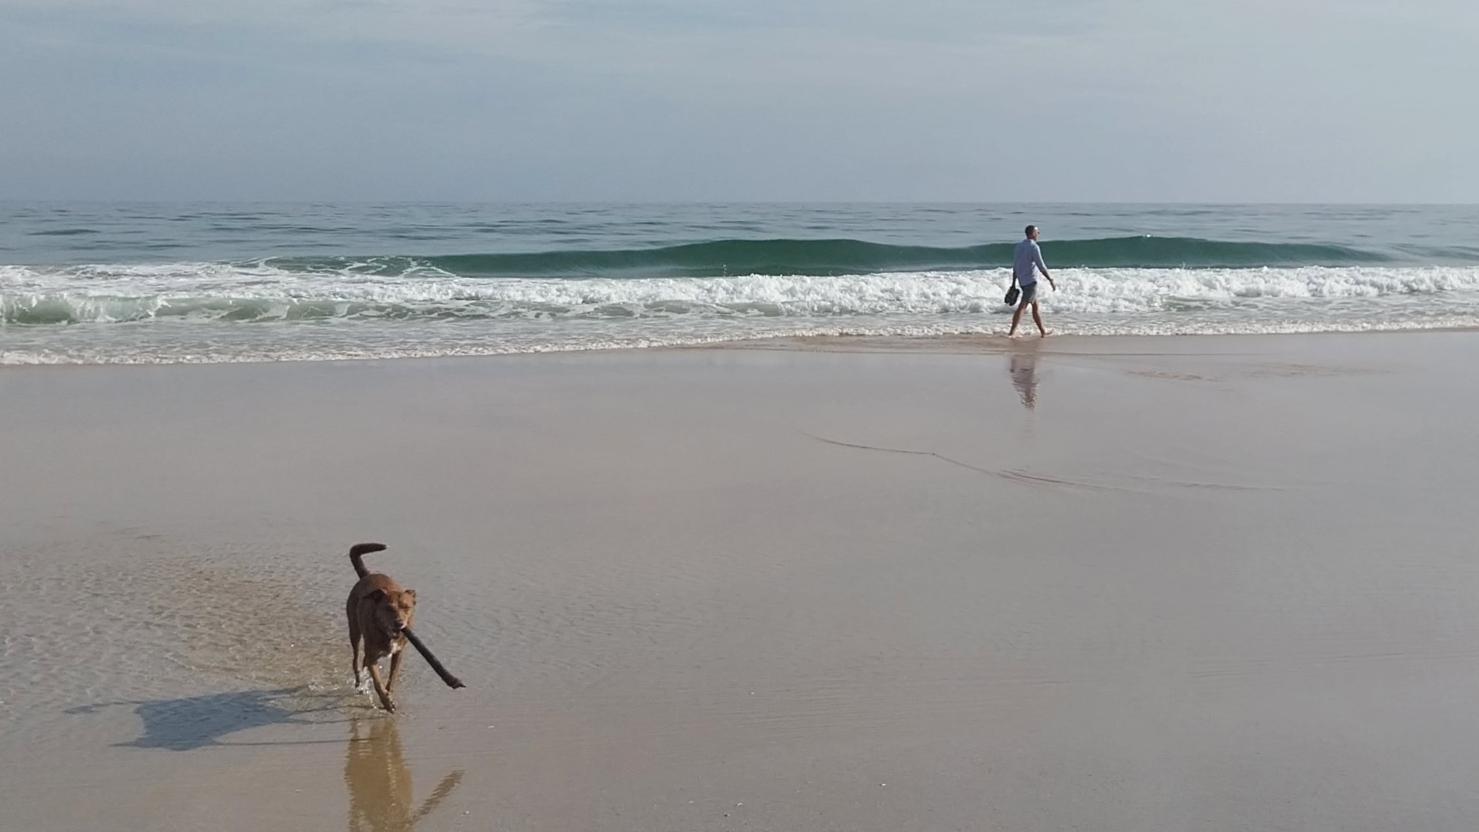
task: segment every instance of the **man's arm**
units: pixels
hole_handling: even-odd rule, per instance
[[[1056,285],[1048,271],[1042,258],[1040,250],[1037,246],[1033,247],[1034,262],[1039,270],[1047,280],[1052,288],[1056,291]]]

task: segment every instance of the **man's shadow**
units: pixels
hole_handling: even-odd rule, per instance
[[[461,769],[448,773],[419,807],[415,807],[411,772],[406,764],[395,718],[383,717],[351,718],[351,736],[346,746],[344,778],[349,795],[348,828],[351,832],[407,832],[436,809],[458,786],[463,776]]]
[[[1037,377],[1038,343],[1034,341],[1013,348],[1009,358],[1008,371],[1023,406],[1030,410],[1036,409],[1038,381]]]
[[[73,707],[66,710],[67,714],[91,714],[110,707],[132,707],[143,723],[143,735],[136,739],[116,746],[187,751],[213,746],[256,745],[265,743],[224,742],[223,738],[236,732],[269,725],[292,724],[323,724],[332,720],[315,719],[313,715],[343,710],[346,699],[343,695],[309,693],[305,687],[267,690],[250,690],[172,699],[107,702]],[[264,744],[301,744],[288,742]]]

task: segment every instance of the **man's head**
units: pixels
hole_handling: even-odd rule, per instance
[[[1039,235],[1038,228],[1034,225],[1027,225],[1024,232],[1027,239],[1037,240]]]

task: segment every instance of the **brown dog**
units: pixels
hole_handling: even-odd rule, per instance
[[[404,654],[407,638],[406,632],[412,624],[416,601],[416,591],[402,587],[387,575],[368,572],[361,559],[364,554],[385,550],[385,545],[377,543],[362,543],[350,547],[350,558],[359,580],[350,591],[346,606],[353,667],[356,687],[362,686],[361,668],[367,670],[381,704],[389,713],[397,710],[391,694]],[[391,657],[388,681],[382,684],[377,663],[387,655]],[[361,662],[361,642],[363,642],[363,658]]]

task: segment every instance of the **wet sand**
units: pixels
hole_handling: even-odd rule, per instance
[[[0,373],[0,800],[6,829],[720,830],[1087,829],[1471,829],[1479,818],[1479,553],[1474,533],[1478,337],[1460,332],[1353,336],[920,341],[839,339],[708,349],[337,364],[9,369]],[[393,719],[351,689],[342,601],[353,579],[345,550],[362,539],[391,546],[368,560],[419,591],[418,632],[469,688],[452,692],[412,656]]]

